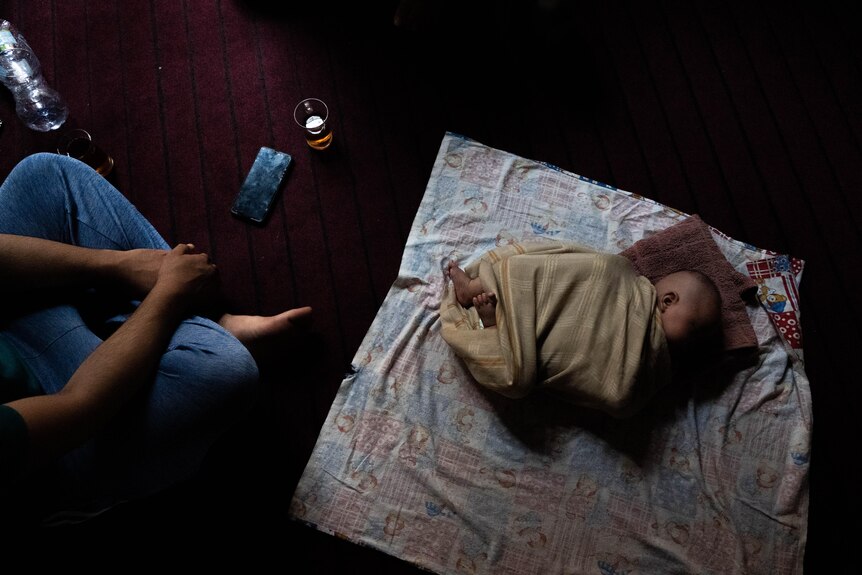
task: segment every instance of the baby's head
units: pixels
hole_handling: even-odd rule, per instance
[[[721,313],[721,297],[714,283],[703,273],[690,270],[686,270],[673,273],[659,280],[655,285],[664,333],[671,350],[681,350],[712,341],[720,335]]]

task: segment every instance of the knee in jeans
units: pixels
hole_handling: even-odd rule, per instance
[[[239,407],[252,401],[256,395],[259,377],[257,364],[246,347],[237,339],[211,320],[200,318],[193,318],[183,322],[178,328],[169,351],[164,355],[159,371],[166,380],[165,390],[194,398],[199,405],[226,406],[234,405]]]
[[[55,197],[55,194],[61,194],[62,187],[48,182],[52,182],[52,178],[66,179],[66,170],[74,166],[78,161],[68,157],[46,152],[39,152],[30,155],[21,160],[10,173],[6,181],[7,185],[3,186],[5,194],[23,194],[28,196],[27,200],[31,202],[45,196]],[[40,189],[39,197],[31,198],[33,185],[38,185]]]
[[[223,400],[235,403],[236,407],[251,402],[256,395],[259,379],[259,373],[257,365],[249,352],[239,341],[226,338],[218,347],[217,351],[209,353],[201,364],[194,369],[195,375],[204,381],[210,393],[221,395]]]
[[[61,169],[66,165],[73,165],[78,161],[69,157],[47,152],[37,152],[26,157],[15,167],[22,170],[31,171],[43,172],[47,170]]]

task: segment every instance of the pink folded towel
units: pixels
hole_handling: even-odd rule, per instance
[[[707,275],[714,282],[720,293],[722,301],[722,327],[726,351],[755,347],[759,344],[746,310],[746,300],[753,300],[757,285],[750,277],[735,270],[721,252],[714,240],[708,226],[695,214],[685,220],[635,243],[620,254],[631,260],[636,270],[654,283],[670,273],[683,270],[697,270]]]

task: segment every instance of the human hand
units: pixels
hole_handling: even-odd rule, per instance
[[[191,307],[200,309],[205,307],[211,303],[216,295],[218,283],[217,269],[205,253],[194,253],[194,244],[179,244],[169,252],[165,252],[151,293],[156,292],[169,298],[185,310]]]
[[[156,249],[134,249],[115,253],[120,259],[117,269],[119,283],[124,289],[128,289],[132,295],[141,299],[147,295],[156,283],[160,269],[168,251]]]

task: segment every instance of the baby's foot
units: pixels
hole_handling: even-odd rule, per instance
[[[463,308],[468,308],[472,305],[472,301],[475,296],[482,292],[480,281],[476,278],[472,279],[468,276],[464,270],[459,267],[455,261],[450,261],[445,272],[446,276],[452,280],[457,301]]]
[[[495,293],[483,293],[476,295],[473,299],[473,303],[476,307],[477,312],[481,320],[484,327],[492,327],[496,325],[496,304],[497,302]]]

